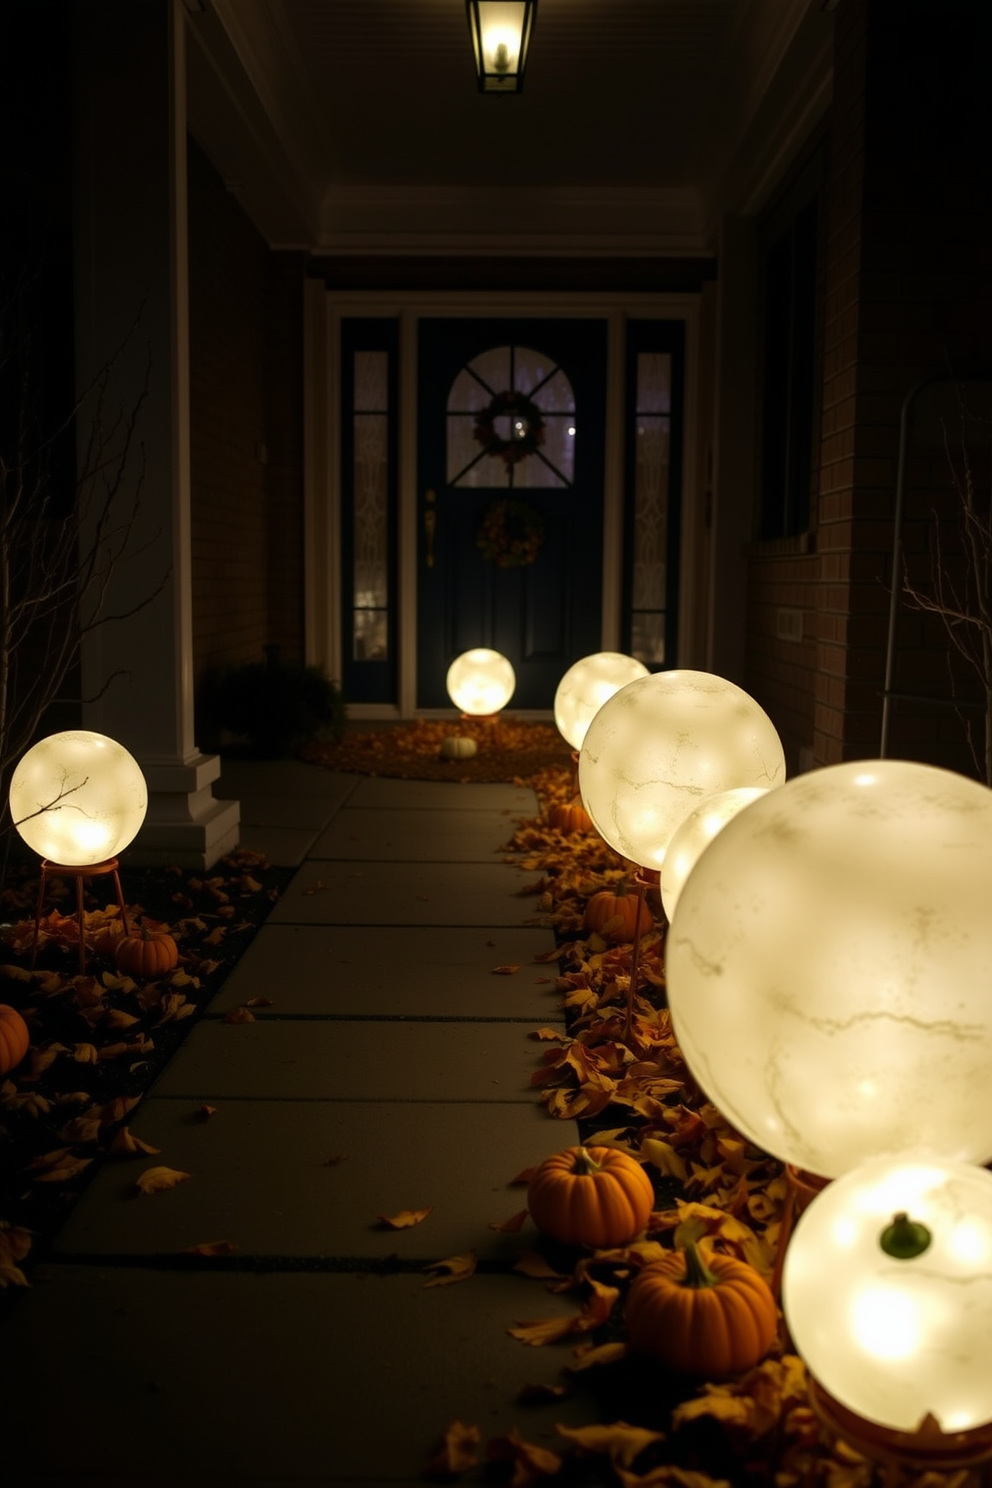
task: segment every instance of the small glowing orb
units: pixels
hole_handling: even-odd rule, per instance
[[[574,750],[580,749],[592,718],[613,694],[629,682],[649,674],[647,667],[636,658],[617,652],[602,652],[587,656],[574,663],[561,678],[554,698],[554,715],[557,728]]]
[[[11,819],[23,841],[44,859],[67,867],[96,864],[119,854],[135,838],[147,811],[147,789],[142,771],[133,756],[115,740],[97,733],[82,730],[61,732],[39,741],[22,758],[14,771],[9,792]]]
[[[621,687],[595,714],[585,735],[578,766],[579,789],[586,809],[600,835],[620,854],[646,869],[661,869],[671,835],[690,812],[708,797],[739,786],[776,787],[785,781],[785,756],[776,730],[760,706],[736,684],[706,672],[675,670],[644,676]]]
[[[509,701],[515,689],[516,681],[514,670],[508,659],[496,651],[485,648],[476,648],[463,653],[452,662],[447,672],[446,689],[452,701],[463,713],[476,716],[487,716],[499,712]]]
[[[697,1081],[733,1126],[768,1152],[814,1174],[833,1179],[872,1155],[928,1148],[951,1160],[983,1163],[992,1158],[992,929],[988,895],[992,874],[992,790],[952,772],[906,760],[847,763],[809,772],[756,800],[727,824],[700,857],[682,891],[666,950],[667,992],[676,1039]]]
[[[660,874],[660,888],[663,905],[669,921],[673,919],[675,908],[689,874],[703,851],[737,812],[766,793],[762,787],[736,787],[708,798],[684,819],[672,835]]]
[[[975,1166],[908,1154],[902,1159],[874,1158],[849,1171],[815,1196],[797,1223],[783,1266],[783,1308],[796,1348],[813,1375],[836,1400],[868,1421],[902,1431],[916,1430],[925,1415],[933,1413],[944,1432],[966,1430],[992,1422],[992,1174]],[[929,1242],[919,1254],[900,1259],[887,1254],[880,1241],[898,1213],[929,1231]]]

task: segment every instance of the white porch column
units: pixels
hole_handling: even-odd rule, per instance
[[[114,508],[117,521],[128,521],[135,497],[139,503],[126,555],[114,564],[105,611],[120,616],[85,639],[81,658],[84,725],[116,738],[136,756],[149,784],[147,820],[129,855],[135,863],[207,867],[238,843],[239,803],[212,798],[221,761],[198,752],[193,736],[190,502],[184,9],[180,0],[74,0],[74,201],[77,387],[87,389],[100,369],[110,365],[105,415],[132,415],[147,379],[148,391],[137,417],[135,437]],[[84,447],[93,420],[83,412],[77,442]]]

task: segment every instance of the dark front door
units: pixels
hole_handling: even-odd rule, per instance
[[[518,683],[509,708],[550,709],[561,674],[579,657],[600,650],[606,361],[606,324],[603,320],[440,319],[421,321],[418,362],[418,574],[417,703],[424,708],[451,706],[444,686],[448,665],[461,652],[480,646],[496,649],[512,662]]]

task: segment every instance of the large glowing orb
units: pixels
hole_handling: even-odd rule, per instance
[[[992,1421],[992,1174],[982,1168],[914,1155],[901,1160],[873,1159],[850,1171],[816,1196],[799,1219],[784,1262],[783,1306],[794,1345],[817,1381],[840,1403],[864,1419],[899,1431],[914,1431],[930,1413],[945,1433],[967,1431]]]
[[[474,648],[456,657],[447,671],[446,689],[452,701],[463,713],[476,716],[488,716],[499,712],[509,701],[515,689],[516,681],[514,670],[508,659],[497,651],[486,648]]]
[[[778,734],[762,708],[736,684],[710,673],[677,669],[639,678],[619,689],[596,713],[584,738],[577,774],[583,803],[600,835],[621,855],[647,869],[661,869],[671,835],[688,814],[707,797],[740,786],[776,787],[785,781],[785,758]]]
[[[891,760],[841,764],[805,774],[756,800],[729,822],[701,855],[682,891],[666,951],[668,998],[678,1043],[696,1079],[731,1123],[765,1150],[813,1174],[833,1178],[871,1156],[926,1147],[950,1160],[985,1162],[992,1157],[992,791],[963,776],[917,763]]]
[[[147,808],[147,791],[144,776],[134,757],[114,739],[91,731],[71,730],[46,737],[33,746],[20,760],[11,779],[9,801],[12,821],[23,841],[44,859],[66,866],[94,865],[115,856],[130,844],[143,823]]]
[[[753,786],[735,788],[710,797],[692,811],[680,824],[672,835],[660,874],[660,889],[664,910],[670,922],[673,918],[678,901],[686,881],[701,854],[723,828],[738,812],[765,793],[764,789]]]
[[[573,749],[580,750],[591,720],[607,700],[627,683],[648,674],[647,666],[635,658],[618,652],[601,652],[581,658],[566,671],[559,682],[554,701],[554,715],[557,728]]]

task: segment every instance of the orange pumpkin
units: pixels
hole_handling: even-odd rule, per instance
[[[121,936],[116,945],[115,958],[118,969],[128,975],[145,978],[161,975],[175,968],[178,963],[178,948],[172,936],[166,932],[150,930],[143,926],[138,926],[130,934]]]
[[[576,833],[589,833],[595,830],[593,823],[580,800],[576,798],[568,803],[555,803],[549,809],[549,824],[554,828],[567,834]]]
[[[576,1146],[545,1159],[535,1170],[529,1182],[527,1202],[531,1216],[541,1232],[563,1243],[601,1249],[627,1245],[644,1229],[655,1201],[652,1183],[639,1163],[623,1151],[599,1146]]]
[[[631,1347],[684,1374],[713,1380],[744,1372],[759,1363],[773,1343],[778,1329],[778,1311],[772,1292],[758,1271],[741,1260],[715,1252],[705,1263],[693,1243],[645,1266],[632,1283],[626,1303],[626,1319]]]
[[[5,1075],[19,1064],[27,1052],[30,1040],[27,1024],[19,1012],[11,1006],[0,1003],[0,1075]]]
[[[628,893],[626,878],[620,878],[614,890],[601,890],[591,896],[586,905],[583,922],[586,931],[597,933],[604,940],[613,944],[633,942],[638,920],[638,909],[640,905],[640,929],[642,934],[650,930],[653,923],[652,914],[646,902],[636,894]]]

